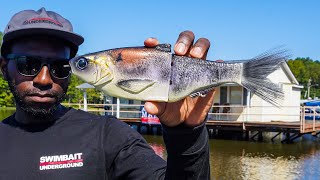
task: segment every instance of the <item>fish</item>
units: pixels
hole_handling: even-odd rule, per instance
[[[128,47],[111,49],[87,54],[74,57],[69,61],[72,73],[86,82],[92,85],[97,89],[110,96],[143,101],[172,102],[178,101],[188,96],[192,97],[203,96],[212,89],[226,83],[237,83],[271,104],[278,106],[283,99],[284,93],[279,84],[272,82],[267,76],[279,68],[281,63],[287,61],[287,56],[284,50],[271,50],[251,59],[242,61],[226,61],[220,62],[205,60],[184,56],[179,56],[171,52],[171,44],[160,44],[154,47]]]

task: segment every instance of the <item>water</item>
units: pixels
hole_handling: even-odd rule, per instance
[[[253,142],[243,141],[209,139],[210,149],[211,179],[232,179],[237,180],[248,179],[256,180],[283,179],[287,180],[306,179],[320,179],[320,172],[318,169],[320,166],[320,139],[305,136],[305,139],[296,142],[292,144],[286,144],[266,142]],[[161,136],[144,135],[145,138],[159,156],[165,159],[167,158],[165,147]],[[0,109],[0,120],[12,114],[12,110],[9,111]]]
[[[211,179],[251,179],[255,180],[284,179],[288,180],[303,179],[320,179],[320,174],[318,169],[320,166],[320,143],[318,140],[310,141],[302,141],[291,144],[272,143],[260,142],[237,141],[229,140],[223,140],[209,139],[210,149]],[[154,147],[157,147],[156,152],[158,154],[166,160],[166,154],[163,142],[162,137],[158,136],[144,136],[149,143]]]

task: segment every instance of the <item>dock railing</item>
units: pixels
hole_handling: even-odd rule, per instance
[[[207,122],[232,122],[243,123],[245,129],[245,124],[253,122],[256,123],[273,123],[294,124],[299,126],[301,133],[320,130],[320,115],[317,111],[320,109],[316,107],[310,107],[306,106],[302,107],[292,106],[283,106],[279,108],[271,106],[252,106],[230,105],[222,105],[216,106],[214,105],[210,110],[207,117]],[[138,121],[141,119],[143,104],[120,104],[119,109],[117,109],[117,104],[87,104],[87,111],[100,115],[111,115],[116,116],[119,110],[119,119],[133,120]],[[83,109],[85,105],[78,103],[64,103],[62,104],[69,107],[73,107],[77,109]]]
[[[252,106],[230,105],[220,105],[218,106],[213,106],[208,114],[208,120],[219,121],[232,121],[255,122],[275,122],[279,121],[288,122],[300,122],[300,107],[294,106],[283,106],[279,107],[269,106]]]
[[[300,112],[300,124],[301,132],[311,132],[309,131],[315,132],[320,130],[320,107],[314,106],[302,106]]]
[[[120,115],[118,118],[120,119],[123,118],[135,118],[140,119],[141,117],[141,111],[144,105],[142,104],[120,104],[119,109],[119,111],[117,108],[117,104],[87,104],[87,111],[95,114],[102,115],[111,115],[116,116],[118,110]],[[72,107],[76,109],[84,109],[84,104],[78,103],[62,103],[63,105],[68,107]]]

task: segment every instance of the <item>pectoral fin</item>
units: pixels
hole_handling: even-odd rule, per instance
[[[143,91],[154,84],[155,82],[153,80],[145,79],[132,79],[128,80],[120,80],[117,84],[117,86],[124,90],[133,94],[137,94]]]

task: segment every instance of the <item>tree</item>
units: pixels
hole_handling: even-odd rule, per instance
[[[70,80],[69,87],[68,85],[68,90],[66,96],[67,94],[65,101],[66,102],[73,103],[77,103],[82,101],[82,92],[78,89],[75,87],[83,83],[83,81],[82,81],[74,75],[72,73]]]
[[[0,73],[0,107],[13,107],[14,105],[14,99],[12,94],[10,90],[7,82],[3,77],[2,73]],[[4,33],[0,32],[0,47],[1,45],[3,34]]]
[[[299,83],[299,84],[304,86],[304,88],[301,93],[302,97],[304,97],[304,94],[308,87],[308,82],[310,78],[313,86],[311,89],[310,95],[313,96],[319,97],[320,95],[320,63],[319,61],[315,61],[309,58],[303,58],[299,57],[291,61],[289,59],[288,64],[292,72],[297,79]],[[319,84],[318,86],[316,85]]]
[[[91,103],[99,104],[103,103],[103,93],[94,88],[95,89],[89,89],[87,90],[88,98],[88,102]]]
[[[14,99],[13,95],[10,90],[8,86],[8,85],[7,81],[3,79],[2,74],[0,77],[0,107],[14,107],[15,105],[14,103]]]
[[[79,89],[75,87],[85,82],[79,79],[79,78],[72,74],[70,79],[70,83],[69,84],[66,98],[64,101],[64,102],[75,103],[83,103],[83,92]],[[101,92],[95,89],[87,89],[87,99],[89,103],[102,103],[103,98],[100,97],[102,97]]]

